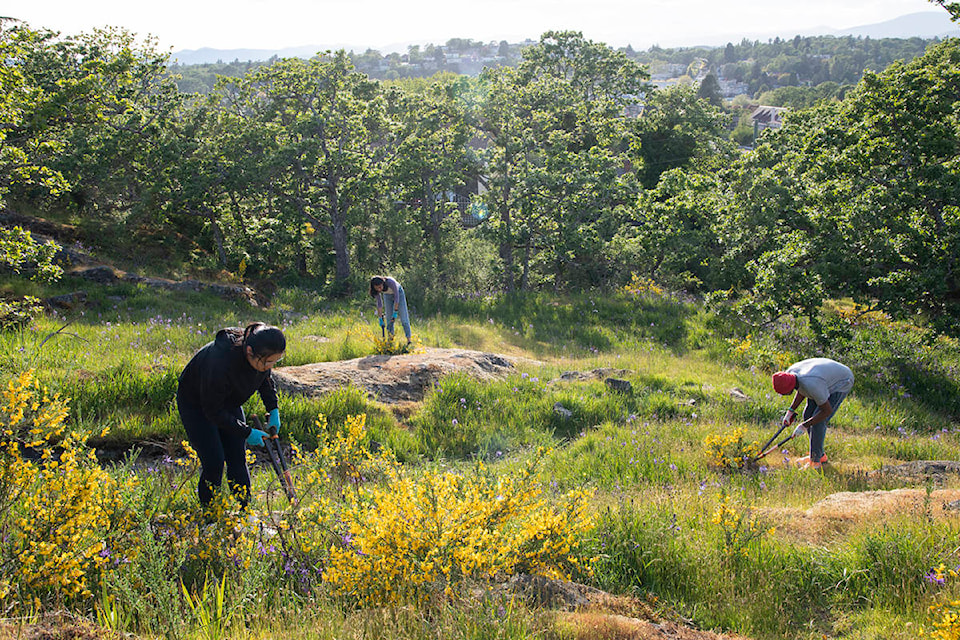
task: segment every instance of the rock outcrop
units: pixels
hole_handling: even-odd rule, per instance
[[[493,380],[502,378],[515,371],[516,364],[522,359],[491,353],[462,349],[445,349],[429,348],[420,353],[401,355],[374,355],[343,361],[325,362],[279,368],[274,371],[274,379],[278,388],[288,393],[311,396],[318,395],[349,385],[364,389],[372,398],[385,403],[417,402],[422,400],[427,390],[436,384],[442,376],[456,372],[463,372],[479,380]],[[527,363],[540,364],[526,359]]]

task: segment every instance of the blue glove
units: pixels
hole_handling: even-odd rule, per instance
[[[382,329],[385,325],[384,318],[385,317],[381,316],[379,318],[379,323]]]
[[[263,439],[269,435],[267,433],[261,430],[253,428],[249,436],[245,439],[248,446],[257,446],[261,447],[265,446]]]
[[[393,317],[394,320],[397,319],[398,316],[398,312],[394,310]]]
[[[280,424],[279,410],[276,408],[269,412],[267,426],[276,428],[276,433],[279,433],[280,428]]]

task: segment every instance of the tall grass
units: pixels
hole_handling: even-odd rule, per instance
[[[874,473],[880,466],[915,460],[960,458],[956,397],[958,346],[948,340],[888,323],[864,324],[839,316],[826,348],[802,323],[781,323],[752,336],[690,302],[668,297],[587,292],[576,295],[539,294],[461,299],[411,295],[414,331],[423,345],[481,349],[531,358],[506,379],[481,382],[460,373],[445,377],[413,412],[399,416],[354,387],[316,397],[281,395],[282,437],[309,452],[353,415],[366,415],[365,445],[389,448],[406,469],[463,471],[477,458],[502,477],[523,467],[539,446],[549,447],[541,474],[528,479],[552,496],[576,487],[591,491],[600,521],[584,554],[598,559],[579,579],[620,594],[654,594],[663,607],[704,627],[734,630],[755,638],[906,638],[938,596],[923,577],[940,562],[956,563],[957,520],[944,511],[804,527],[811,505],[835,492],[919,487],[909,480]],[[270,309],[257,309],[196,294],[174,295],[129,285],[112,288],[67,280],[49,292],[90,291],[86,309],[39,319],[22,331],[0,333],[0,371],[8,375],[34,365],[49,388],[71,398],[70,424],[85,428],[111,426],[108,444],[133,447],[158,440],[174,446],[184,437],[174,402],[177,377],[189,358],[221,328],[261,320],[280,325],[289,339],[284,366],[368,356],[372,347],[364,333],[376,328],[369,298],[329,301],[306,289],[280,288]],[[128,496],[131,511],[138,515],[141,554],[129,560],[135,569],[104,581],[87,613],[154,637],[204,637],[197,611],[190,609],[180,586],[221,623],[221,637],[284,637],[487,638],[566,637],[550,615],[494,596],[434,603],[430,609],[357,610],[306,586],[303,564],[279,542],[242,571],[219,559],[230,581],[214,582],[210,563],[167,553],[176,530],[155,517],[158,512],[199,519],[193,472],[133,460],[112,470],[119,477],[137,475],[140,489]],[[826,447],[832,463],[821,473],[799,473],[790,461],[809,444],[804,436],[788,444],[790,459],[778,452],[758,468],[733,471],[712,466],[703,441],[709,436],[739,428],[748,442],[772,436],[787,402],[770,390],[769,373],[779,360],[827,354],[854,366],[858,382],[828,431]],[[267,513],[288,510],[269,467],[258,461],[253,467],[255,507]],[[216,588],[223,588],[226,602],[243,602],[242,611],[211,613]],[[562,372],[600,369],[617,370],[587,381],[561,380]],[[603,382],[610,375],[630,381],[631,391],[614,391]],[[248,414],[263,412],[256,396],[244,407]]]
[[[422,410],[411,420],[424,451],[433,456],[467,457],[471,456],[498,457],[511,451],[538,444],[548,444],[576,439],[605,422],[628,423],[642,419],[665,420],[696,414],[691,398],[702,396],[655,376],[627,376],[633,390],[626,392],[616,391],[599,381],[571,384],[559,378],[545,379],[552,374],[546,370],[537,375],[522,373],[499,381],[481,382],[464,374],[454,374],[446,377],[425,397]]]
[[[838,610],[851,615],[869,611],[888,611],[904,617],[899,629],[888,629],[889,638],[908,637],[905,622],[921,616],[931,591],[924,575],[941,560],[954,554],[957,530],[954,524],[912,519],[892,522],[877,528],[865,529],[825,547],[778,539],[775,529],[763,534],[733,556],[726,547],[723,526],[710,518],[710,506],[704,499],[687,497],[649,504],[633,499],[615,510],[604,511],[596,542],[601,556],[596,567],[596,580],[605,588],[620,592],[651,592],[676,604],[680,611],[707,626],[738,629],[762,637],[799,637],[804,627],[831,635]]]

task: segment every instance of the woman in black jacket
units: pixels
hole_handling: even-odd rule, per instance
[[[286,345],[285,337],[279,328],[255,322],[244,329],[230,328],[220,330],[213,341],[202,347],[185,367],[179,378],[177,397],[178,410],[190,443],[198,455],[201,465],[198,493],[201,504],[208,507],[221,483],[225,464],[230,488],[243,507],[247,507],[250,491],[250,478],[246,463],[245,444],[262,446],[266,432],[247,426],[242,406],[254,392],[258,392],[269,415],[268,425],[280,426],[277,397],[270,371],[283,357]]]

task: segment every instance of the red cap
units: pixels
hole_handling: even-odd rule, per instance
[[[785,372],[776,372],[772,378],[773,388],[778,394],[785,395],[792,393],[796,388],[797,380],[796,375]]]

